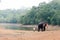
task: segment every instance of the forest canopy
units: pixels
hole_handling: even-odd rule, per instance
[[[46,2],[41,3],[36,7],[37,6],[33,6],[31,9],[26,15],[22,16],[20,20],[22,21],[19,21],[23,24],[37,24],[42,20],[46,21],[50,24],[55,25],[60,25],[60,1],[58,0],[54,0],[49,3],[44,3]]]

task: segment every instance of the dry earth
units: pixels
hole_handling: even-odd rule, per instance
[[[0,40],[60,40],[60,30],[52,31],[39,32],[35,31],[36,32],[31,31],[27,31],[15,30],[2,29],[0,29]]]

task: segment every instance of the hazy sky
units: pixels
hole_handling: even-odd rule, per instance
[[[36,6],[40,3],[46,1],[44,2],[49,2],[49,0],[1,0],[0,5],[0,10],[9,9],[18,9],[24,7],[29,7]]]

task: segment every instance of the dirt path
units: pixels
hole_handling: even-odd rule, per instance
[[[16,30],[12,30],[0,29],[0,40],[60,40],[60,30],[56,31],[51,31],[39,32],[35,31],[37,32],[30,31],[26,31]]]

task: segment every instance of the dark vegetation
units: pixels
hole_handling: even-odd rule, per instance
[[[41,3],[36,7],[37,6],[33,6],[29,12],[25,15],[21,17],[21,23],[24,24],[37,24],[42,20],[46,21],[50,24],[55,25],[60,25],[60,1],[58,0],[54,0],[49,3],[44,3],[46,2]]]

